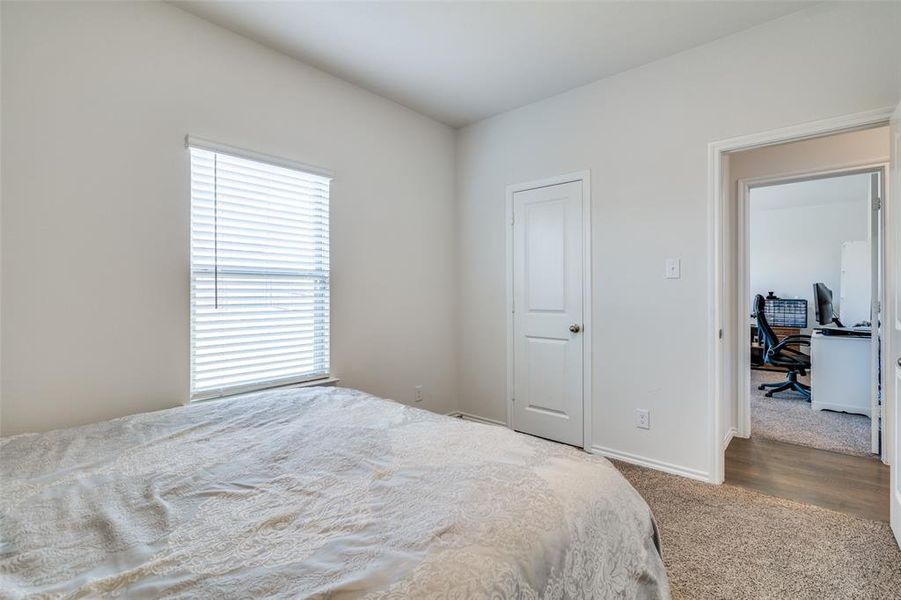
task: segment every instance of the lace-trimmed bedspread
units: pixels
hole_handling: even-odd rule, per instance
[[[44,434],[25,434],[0,440],[0,598],[16,598],[30,595],[217,598],[310,597],[347,598],[669,598],[668,584],[656,544],[655,528],[647,505],[608,461],[570,448],[491,426],[448,418],[344,388],[314,388],[269,392],[140,415]]]

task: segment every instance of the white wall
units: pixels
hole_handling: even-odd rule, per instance
[[[783,298],[799,298],[808,300],[808,326],[816,326],[812,284],[820,281],[833,291],[835,311],[840,311],[842,256],[842,244],[849,241],[869,241],[869,176],[855,175],[844,178],[854,184],[846,201],[823,204],[797,203],[806,194],[799,188],[821,182],[807,182],[798,184],[752,189],[750,195],[750,293],[767,295],[768,290]],[[777,192],[776,188],[788,189],[779,195],[782,206],[763,205],[761,196]],[[870,290],[865,288],[863,303],[869,304]],[[869,266],[865,264],[864,273],[869,276]],[[826,184],[837,180],[829,179],[822,182]]]
[[[460,132],[457,152],[460,303],[460,409],[494,419],[505,419],[504,189],[508,184],[585,169],[592,171],[594,289],[593,442],[605,450],[705,477],[710,468],[707,386],[713,375],[707,371],[708,295],[707,147],[710,141],[896,104],[901,82],[901,5],[875,5],[819,5],[716,42],[469,126]],[[664,280],[665,257],[682,258],[682,279]],[[652,428],[646,431],[635,428],[635,408],[650,408]]]
[[[187,400],[189,369],[189,164],[182,138],[187,133],[332,169],[336,174],[332,194],[332,365],[343,384],[409,402],[416,384],[425,385],[425,407],[442,412],[456,409],[454,298],[454,133],[449,128],[162,3],[3,3],[2,40],[2,196],[2,434],[41,430],[178,405]]]

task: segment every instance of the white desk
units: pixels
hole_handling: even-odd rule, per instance
[[[816,410],[826,409],[870,416],[871,370],[871,338],[836,335],[826,335],[814,330],[811,341],[811,407]]]

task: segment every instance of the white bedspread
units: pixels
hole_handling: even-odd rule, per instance
[[[494,426],[464,422],[342,388],[310,388],[269,392],[130,417],[44,434],[26,434],[0,440],[0,598],[14,598],[31,595],[238,598],[286,597],[447,598],[668,598],[668,587],[648,506],[607,460]]]

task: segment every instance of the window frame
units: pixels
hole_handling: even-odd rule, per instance
[[[328,372],[309,376],[289,376],[263,381],[220,388],[218,392],[211,390],[194,392],[194,344],[195,340],[194,325],[194,279],[196,274],[214,272],[208,268],[194,268],[194,235],[189,229],[189,257],[188,280],[190,293],[189,300],[189,374],[187,399],[189,403],[211,400],[275,388],[307,385],[316,382],[336,381],[331,373],[331,360],[328,356]],[[188,158],[188,206],[193,214],[193,178],[191,166],[191,149],[197,149],[292,170],[328,179],[329,183],[329,204],[331,200],[331,185],[335,177],[333,172],[327,169],[206,139],[188,134],[185,138],[184,143]],[[246,273],[240,273],[248,269],[240,269],[218,268],[218,274],[225,273],[263,275],[290,275],[275,269],[268,271],[261,269],[252,269]],[[323,277],[317,272],[309,272],[309,279],[316,281],[325,280],[330,299],[331,275],[331,265],[329,259],[327,276]],[[331,306],[328,302],[328,320],[329,324],[326,335],[329,342],[328,348],[329,354],[331,347]],[[188,222],[194,221],[192,216]]]

